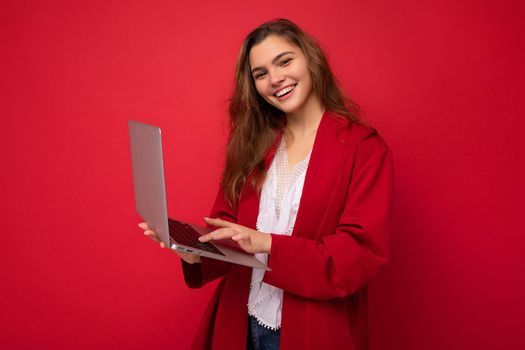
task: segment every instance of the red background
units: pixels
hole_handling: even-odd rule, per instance
[[[1,198],[2,232],[1,236],[0,348],[11,349],[186,349],[214,285],[195,291],[184,287],[178,257],[147,240],[136,226],[139,219],[133,207],[131,170],[126,121],[131,118],[163,126],[170,215],[197,222],[208,212],[218,184],[226,133],[226,111],[236,53],[246,33],[261,22],[280,16],[292,19],[319,39],[345,89],[363,107],[365,119],[377,128],[394,151],[396,168],[396,201],[391,260],[370,285],[371,349],[524,349],[525,284],[524,279],[524,151],[524,5],[519,1],[304,1],[300,3],[273,1],[247,3],[240,1],[6,1],[0,1],[0,94]]]

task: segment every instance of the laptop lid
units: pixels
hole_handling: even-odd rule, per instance
[[[165,185],[161,135],[161,131],[159,127],[130,120],[128,124],[130,143],[135,203],[135,207],[137,212],[148,225],[155,231],[166,247],[170,247],[170,241],[169,234]]]

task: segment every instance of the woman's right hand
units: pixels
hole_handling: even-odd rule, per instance
[[[138,224],[139,227],[144,230],[144,234],[155,242],[159,243],[161,248],[166,248],[165,244],[161,241],[157,235],[146,223],[143,222]],[[201,262],[200,256],[194,254],[183,252],[177,250],[169,249],[180,257],[181,259],[190,264],[199,263]]]

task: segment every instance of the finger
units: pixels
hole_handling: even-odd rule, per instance
[[[139,228],[143,229],[144,230],[148,230],[150,229],[148,225],[146,224],[148,223],[142,222],[138,224]]]
[[[160,243],[160,247],[162,248],[166,248],[165,244],[161,241]]]
[[[145,235],[153,240],[157,242],[160,242],[160,240],[154,231],[148,230],[144,232]]]
[[[231,238],[235,233],[232,229],[224,228],[223,229],[219,229],[202,236],[199,237],[199,241],[203,242],[207,242],[211,240],[218,240]]]
[[[235,224],[228,221],[217,218],[212,218],[204,217],[205,222],[213,226],[225,228],[228,227],[234,227],[235,225]]]
[[[144,234],[148,236],[151,236],[156,237],[156,233],[154,231],[150,230],[146,230],[145,232],[144,230]]]

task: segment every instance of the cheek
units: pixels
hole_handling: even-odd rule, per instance
[[[304,68],[303,66],[300,73],[303,79],[304,80],[310,82],[311,82],[311,76],[309,71],[307,67],[305,66]]]
[[[309,90],[312,86],[312,81],[311,76],[309,71],[305,66],[305,69],[301,70],[302,71],[297,73],[300,74],[303,85],[304,86],[309,88]]]
[[[289,72],[289,76],[295,79],[300,80],[304,83],[309,83],[311,80],[310,74],[306,66],[297,66],[292,68]]]

